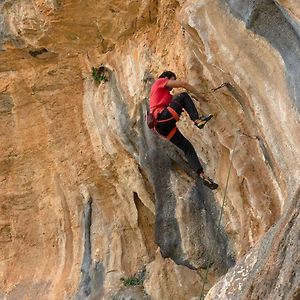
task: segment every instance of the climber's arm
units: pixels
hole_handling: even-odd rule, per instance
[[[176,80],[169,80],[166,84],[167,87],[172,88],[183,88],[190,92],[195,96],[196,100],[200,101],[201,100],[206,101],[205,99],[199,91],[194,87],[188,83],[184,81]]]

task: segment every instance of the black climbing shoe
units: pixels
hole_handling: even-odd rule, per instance
[[[200,129],[202,129],[205,125],[205,124],[214,116],[210,114],[210,115],[201,116],[199,120],[201,120],[201,121],[197,123],[195,121],[195,125]]]
[[[210,262],[203,263],[203,264],[199,266],[199,268],[205,270],[206,268],[206,270],[210,268],[211,268],[211,267],[214,263],[214,261]]]
[[[218,188],[218,184],[213,182],[209,177],[205,176],[206,177],[201,177],[203,184],[209,188],[209,189],[214,190]]]

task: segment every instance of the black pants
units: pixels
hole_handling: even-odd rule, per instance
[[[200,163],[195,150],[193,146],[181,133],[178,128],[170,141],[183,151],[190,165],[194,171],[198,174],[204,171]],[[199,119],[199,115],[191,97],[186,92],[174,96],[172,100],[169,105],[171,107],[176,111],[179,116],[181,115],[183,109],[185,109],[193,121]],[[172,116],[170,112],[166,108],[157,116],[157,120],[166,120],[172,118],[171,120],[164,122],[158,122],[156,126],[156,131],[160,134],[166,137],[175,126],[176,128],[176,120]]]

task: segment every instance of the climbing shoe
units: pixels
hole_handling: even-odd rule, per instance
[[[201,177],[203,184],[209,188],[209,189],[214,190],[218,188],[218,184],[213,182],[209,177],[205,176],[204,176],[202,177]]]
[[[195,124],[199,129],[202,129],[205,125],[205,124],[214,116],[210,114],[210,115],[201,116],[199,120],[200,120],[200,121],[196,123],[195,121]]]

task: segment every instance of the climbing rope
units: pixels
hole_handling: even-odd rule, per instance
[[[241,134],[239,128],[236,132],[235,137],[234,144],[230,160],[230,163],[228,172],[226,182],[222,204],[218,221],[217,226],[216,234],[216,238],[214,240],[213,245],[210,251],[208,259],[208,266],[206,269],[205,275],[203,281],[200,296],[200,300],[204,300],[204,290],[208,280],[208,275],[209,269],[211,262],[212,255],[214,251],[216,245],[217,235],[219,234],[221,226],[221,222],[224,210],[229,181],[232,165],[233,160],[236,148],[238,137]],[[214,99],[216,104],[220,109],[224,111],[226,117],[233,127],[235,127],[235,125],[231,119],[229,118],[225,109],[222,104],[217,98],[214,94],[216,91],[224,87],[226,87],[229,91],[231,87],[232,88],[231,84],[227,82],[223,82],[219,87],[213,88],[209,91],[202,94],[210,94]]]
[[[230,90],[232,87],[231,83],[225,82],[219,86],[215,88],[213,88],[206,92],[200,93],[203,95],[210,95],[214,98],[215,102],[214,102],[219,108],[221,110],[225,113],[225,116],[228,120],[231,125],[235,126],[232,120],[229,118],[225,109],[221,102],[218,100],[214,94],[216,91],[224,87],[226,87],[230,92]],[[197,97],[194,98],[198,101]]]
[[[227,82],[222,83],[220,86],[219,86],[210,90],[214,91],[212,92],[214,92],[221,88],[225,86],[228,86],[230,84]]]
[[[218,234],[220,230],[223,213],[225,205],[225,201],[228,187],[229,179],[232,167],[232,163],[236,147],[239,134],[239,130],[237,130],[235,137],[234,146],[232,151],[232,155],[231,155],[229,168],[227,176],[226,182],[223,199],[221,209],[217,226],[217,230],[216,233]],[[211,262],[211,258],[216,244],[216,240],[217,240],[215,237],[213,245],[209,254],[208,261],[208,266],[206,270],[205,275],[203,282],[200,296],[200,300],[204,300],[204,289],[207,282],[208,277],[209,267]]]
[[[220,101],[219,100],[214,94],[216,91],[224,87],[226,87],[228,90],[231,85],[230,83],[226,82],[224,82],[219,86],[215,88],[211,89],[211,91],[207,93],[209,94],[213,97],[217,106],[220,106],[218,107],[222,109],[225,114],[225,116],[229,122],[234,128],[235,126],[235,125],[232,120],[231,120],[227,114],[227,112]]]

